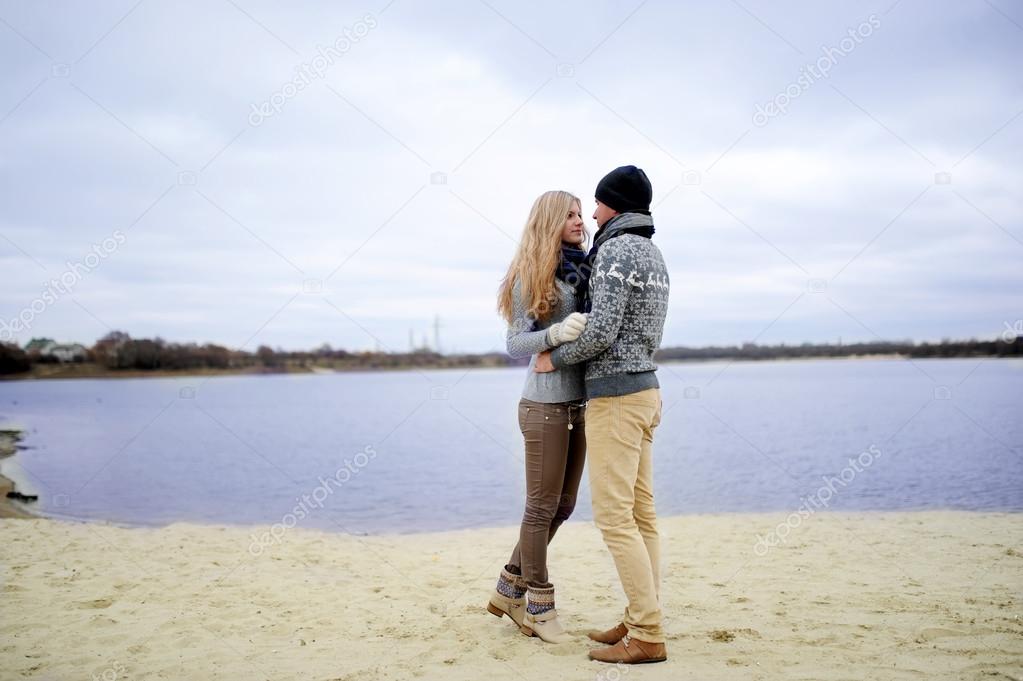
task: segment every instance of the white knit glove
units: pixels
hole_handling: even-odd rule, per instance
[[[562,322],[554,324],[548,328],[547,338],[549,343],[553,346],[558,346],[564,343],[576,340],[580,335],[585,327],[588,317],[584,314],[575,312],[566,317]]]

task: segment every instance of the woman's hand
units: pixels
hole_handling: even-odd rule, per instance
[[[538,373],[546,373],[556,371],[551,361],[551,351],[546,351],[537,355],[537,358],[534,367],[534,371]]]
[[[581,334],[585,327],[587,320],[586,315],[576,312],[569,315],[565,320],[549,327],[548,332],[548,340],[551,345],[557,346],[567,342],[576,340]]]

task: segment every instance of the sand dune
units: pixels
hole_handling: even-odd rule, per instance
[[[559,588],[559,610],[579,641],[555,647],[520,635],[507,619],[491,617],[482,606],[515,535],[515,528],[401,536],[356,537],[294,529],[262,552],[250,551],[251,536],[266,529],[186,525],[141,529],[42,520],[0,520],[3,557],[0,567],[0,677],[15,679],[427,679],[467,680],[529,679],[1023,679],[1023,623],[1020,619],[1023,584],[1023,515],[949,512],[867,514],[820,513],[803,520],[779,546],[756,549],[757,539],[786,520],[783,515],[688,516],[663,519],[665,580],[663,598],[670,638],[668,663],[619,669],[586,660],[585,629],[613,625],[624,603],[613,568],[596,531],[587,523],[571,523],[560,532],[552,552],[551,577]]]

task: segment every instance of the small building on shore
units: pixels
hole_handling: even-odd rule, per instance
[[[24,348],[28,354],[38,354],[39,359],[63,363],[82,362],[88,358],[88,349],[78,343],[72,343],[62,344],[47,338],[33,338]]]
[[[57,345],[56,341],[50,338],[33,338],[25,345],[24,349],[26,353],[34,353],[32,352],[41,353],[47,346]]]

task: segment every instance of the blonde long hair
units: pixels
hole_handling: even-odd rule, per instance
[[[567,191],[548,191],[537,198],[532,207],[515,255],[499,288],[497,309],[501,316],[511,325],[513,318],[513,288],[520,282],[522,299],[528,314],[539,321],[547,319],[556,305],[558,298],[555,279],[561,253],[561,234],[568,215],[574,204],[582,204],[577,197]],[[585,249],[585,243],[579,246]]]

